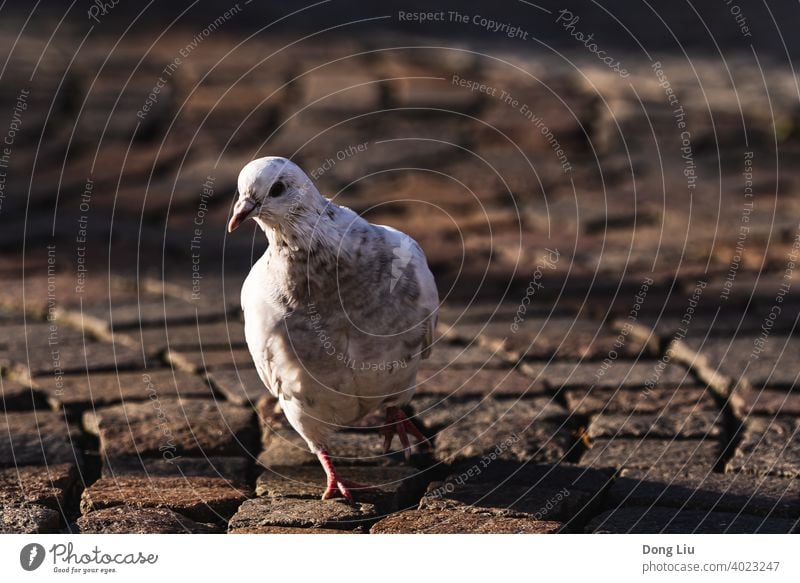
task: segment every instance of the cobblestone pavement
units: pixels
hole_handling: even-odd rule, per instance
[[[696,352],[691,343],[637,328],[637,358],[604,359],[591,347],[612,342],[619,332],[594,317],[579,322],[596,328],[592,335],[571,331],[558,319],[537,315],[514,335],[500,324],[474,330],[497,305],[445,305],[438,348],[422,368],[412,411],[434,444],[407,462],[397,453],[383,455],[375,418],[338,434],[331,446],[342,472],[352,479],[379,484],[383,492],[356,494],[356,504],[320,500],[324,474],[262,387],[245,352],[239,314],[216,301],[195,324],[183,320],[197,306],[170,294],[144,293],[137,300],[125,296],[138,282],[119,278],[113,280],[120,313],[138,310],[143,327],[96,321],[81,328],[80,309],[64,308],[49,323],[29,317],[23,332],[19,311],[3,313],[4,373],[2,391],[5,413],[0,418],[0,525],[7,532],[222,532],[247,533],[318,532],[524,532],[792,532],[800,518],[798,429],[800,400],[792,385],[748,375],[728,376],[717,364],[716,341]],[[773,377],[792,376],[793,362],[776,351],[758,362],[774,370]],[[584,358],[542,358],[541,350],[568,345]],[[753,346],[739,348],[733,343],[726,357],[738,365]],[[511,338],[517,347],[532,341],[534,357],[507,348]],[[74,371],[58,363],[78,347]],[[796,338],[776,335],[774,344],[791,348]],[[516,311],[516,306],[502,304],[498,311]]]
[[[789,71],[731,66],[737,89],[716,64],[695,60],[693,70],[664,58],[662,70],[631,64],[630,84],[592,63],[579,66],[457,49],[376,48],[350,39],[305,42],[281,53],[281,39],[251,41],[229,56],[233,43],[216,35],[195,48],[167,75],[166,68],[193,37],[188,32],[163,38],[144,56],[132,40],[117,47],[91,36],[74,64],[70,53],[29,46],[10,59],[3,84],[31,90],[4,191],[0,240],[0,388],[0,530],[7,532],[326,533],[794,532],[800,519],[800,395],[797,385],[799,293],[793,280],[799,238],[797,94]],[[292,156],[316,178],[322,192],[376,221],[400,227],[421,241],[444,298],[434,355],[423,364],[412,412],[433,445],[406,462],[398,452],[383,455],[375,418],[337,434],[331,450],[345,477],[380,485],[381,493],[357,493],[355,504],[320,500],[323,473],[268,396],[245,349],[238,290],[253,258],[263,251],[261,237],[224,234],[239,167],[259,153]],[[692,138],[686,145],[665,90],[665,77],[685,110]],[[0,112],[11,112],[18,97],[5,90]],[[476,90],[458,79],[480,82],[498,91]],[[775,176],[777,141],[784,162]],[[147,98],[164,77],[156,100]]]

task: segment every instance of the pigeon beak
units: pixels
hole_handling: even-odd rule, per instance
[[[251,215],[252,211],[256,208],[256,204],[254,200],[250,198],[240,198],[236,203],[233,212],[233,214],[228,224],[228,232],[232,232],[236,229]]]

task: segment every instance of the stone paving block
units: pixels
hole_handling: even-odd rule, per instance
[[[597,470],[566,462],[553,464],[520,463],[507,460],[498,459],[490,462],[479,460],[473,463],[465,462],[452,467],[452,474],[447,480],[459,479],[466,484],[503,484],[524,486],[530,488],[543,488],[553,490],[560,490],[565,488],[570,491],[577,491],[588,494],[594,499],[610,485],[614,473],[610,470]]]
[[[428,427],[439,428],[434,440],[436,459],[450,463],[470,458],[509,459],[519,461],[558,462],[565,457],[575,441],[569,428],[559,415],[564,410],[546,397],[532,399],[510,400],[490,399],[439,406],[439,411],[431,407],[426,411],[420,410],[420,417]],[[423,407],[419,402],[415,407]]]
[[[800,338],[793,336],[781,336],[773,334],[763,343],[756,341],[761,339],[756,335],[739,335],[734,338],[695,338],[687,337],[685,341],[691,348],[698,351],[707,358],[710,365],[720,372],[735,379],[745,376],[756,390],[768,386],[788,389],[797,385],[797,367],[793,356],[800,351]]]
[[[202,348],[204,349],[219,348],[226,349],[244,347],[245,343],[243,323],[234,319],[220,322],[203,322],[187,324],[175,324],[164,327],[133,329],[115,333],[114,340],[119,343],[136,349],[143,350],[152,358],[170,349],[176,351]]]
[[[476,301],[471,303],[445,302],[439,307],[438,316],[439,327],[441,334],[445,334],[450,327],[456,332],[460,326],[468,326],[500,323],[506,325],[509,329],[519,308],[519,303],[505,302],[497,303]],[[535,314],[539,316],[545,316],[550,311],[534,306],[528,306],[525,314]],[[462,337],[471,340],[481,332],[479,327],[477,333]]]
[[[374,504],[363,502],[348,503],[339,499],[325,500],[327,501],[279,497],[275,498],[258,498],[245,501],[229,522],[228,532],[238,532],[266,527],[295,527],[341,529],[346,530],[365,530],[381,515]]]
[[[162,399],[143,403],[126,403],[83,413],[83,423],[86,430],[100,438],[100,453],[109,458],[134,457],[138,455],[145,457],[159,457],[169,451],[172,456],[215,455],[241,455],[250,449],[258,439],[253,411],[227,403],[203,399]]]
[[[0,505],[0,534],[34,534],[55,533],[59,531],[60,517],[59,513],[51,509],[36,505],[20,506],[10,506]]]
[[[796,522],[790,519],[767,518],[745,514],[718,512],[709,512],[702,510],[683,510],[667,507],[651,506],[646,507],[623,507],[607,511],[594,518],[586,525],[585,533],[596,533],[680,534],[763,533],[787,534],[793,532]]]
[[[444,314],[440,307],[437,331],[440,336],[448,340],[463,344],[474,343],[484,343],[493,349],[504,349],[503,339],[512,333],[511,326],[515,314],[502,307],[498,307],[498,312],[493,314],[489,307],[477,312],[469,307],[465,313],[459,313],[455,306],[451,306],[449,312]]]
[[[424,425],[434,430],[440,429],[461,421],[469,421],[473,419],[527,418],[528,423],[534,423],[549,419],[566,419],[569,414],[552,395],[533,395],[520,398],[508,397],[510,398],[492,396],[480,398],[464,398],[442,395],[420,396],[415,397],[411,402],[414,412],[413,418],[418,425]]]
[[[381,512],[393,512],[397,510],[416,506],[423,484],[426,480],[424,473],[411,467],[338,466],[337,471],[346,479],[380,488],[380,492],[352,489],[352,494],[357,501],[373,503]],[[256,484],[256,492],[257,496],[320,499],[325,490],[326,476],[321,466],[291,466],[267,468],[258,478]]]
[[[610,414],[602,413],[591,418],[588,430],[589,439],[608,438],[637,438],[641,437],[656,438],[696,438],[717,437],[722,434],[721,424],[723,420],[721,412],[707,411],[674,412],[670,408],[658,413],[644,414]]]
[[[430,357],[423,362],[428,369],[438,370],[447,369],[489,369],[508,368],[509,364],[498,355],[491,351],[473,344],[469,346],[464,346],[452,344],[439,340],[434,346]]]
[[[512,428],[460,423],[444,429],[436,436],[435,455],[437,460],[447,463],[455,463],[466,460],[496,455],[502,459],[507,459],[523,462],[529,461],[549,463],[556,463],[566,458],[574,444],[574,438],[569,430],[554,422],[546,422],[530,426]]]
[[[78,432],[64,418],[63,414],[47,411],[32,412],[6,413],[0,416],[0,467],[35,465],[47,465],[65,463],[81,463],[82,457],[73,439]]]
[[[737,317],[730,320],[716,316],[713,311],[710,312],[695,312],[692,318],[690,331],[693,336],[703,338],[708,332],[709,338],[718,337],[723,335],[729,338],[744,333],[750,334],[758,330],[763,322],[759,321],[757,325],[747,317],[740,327],[740,313]],[[652,330],[660,337],[675,337],[680,329],[685,329],[685,325],[680,322],[684,317],[682,313],[657,313],[643,313],[637,321]],[[659,305],[663,306],[665,302],[669,305],[669,298],[659,298]]]
[[[268,390],[254,368],[233,370],[218,370],[208,374],[208,378],[216,389],[230,402],[244,406],[253,406],[263,397],[269,394]]]
[[[137,276],[131,285],[137,286],[151,295],[175,298],[192,303],[201,303],[217,309],[223,309],[228,313],[227,322],[242,321],[240,301],[241,287],[249,267],[243,271],[235,273],[216,271],[206,273],[202,279],[200,290],[193,290],[192,276],[182,271],[178,273],[164,273],[162,277]],[[237,154],[232,157],[239,166],[231,166],[234,180],[238,170],[251,158]],[[185,155],[185,142],[179,139],[176,142],[176,153],[181,157]],[[213,319],[200,321],[201,325],[214,323]],[[193,225],[194,214],[187,217]],[[203,174],[201,181],[205,181],[207,174]],[[223,220],[227,222],[227,215]],[[196,291],[199,291],[199,300]]]
[[[91,408],[99,408],[116,403],[180,397],[185,398],[201,398],[214,396],[207,381],[200,376],[189,373],[167,369],[149,369],[135,372],[94,373],[79,375],[66,375],[56,378],[52,376],[35,377],[32,381],[38,389],[45,393],[51,406],[57,409],[61,408],[72,414]]]
[[[741,472],[760,475],[768,474],[790,478],[800,478],[800,419],[795,418],[749,417],[746,421],[741,440],[733,457],[727,462],[726,471]]]
[[[77,519],[75,525],[77,531],[81,534],[175,534],[208,533],[217,531],[213,526],[199,523],[167,508],[142,508],[122,506],[116,506],[91,512]]]
[[[100,334],[105,334],[112,329],[115,331],[142,327],[178,324],[194,324],[199,320],[224,319],[228,312],[222,303],[216,304],[208,304],[201,302],[191,302],[169,297],[154,297],[146,294],[137,301],[129,301],[120,302],[114,301],[91,305],[84,304],[83,310],[67,309],[60,312],[59,317],[78,327],[82,327]]]
[[[712,439],[702,440],[646,439],[619,439],[599,439],[593,442],[592,447],[584,453],[580,460],[579,465],[596,469],[632,469],[647,470],[653,467],[657,467],[676,472],[711,472],[719,462],[723,452],[722,443]]]
[[[701,387],[691,386],[669,387],[657,386],[647,390],[631,390],[596,386],[571,389],[564,391],[564,397],[571,412],[581,415],[589,415],[597,413],[611,414],[634,413],[644,414],[655,413],[667,409],[671,412],[684,413],[695,411],[717,411],[717,406],[711,392]]]
[[[111,478],[119,476],[190,477],[201,477],[222,478],[239,485],[247,484],[249,471],[251,463],[247,458],[214,456],[193,458],[182,456],[174,459],[122,458],[110,459],[104,458],[101,473],[102,477]]]
[[[636,358],[641,356],[645,344],[629,336],[619,345],[618,340],[618,333],[604,326],[601,322],[573,317],[549,316],[545,318],[527,317],[518,325],[517,332],[510,330],[508,325],[502,326],[493,325],[483,333],[496,341],[489,344],[491,347],[500,346],[518,359],[545,360],[552,358],[602,360],[614,352],[617,358]]]
[[[18,353],[24,351],[26,344],[31,349],[43,350],[61,343],[82,343],[85,338],[88,342],[93,340],[91,335],[87,336],[79,329],[61,320],[43,321],[28,316],[23,323],[22,313],[14,323],[4,323],[0,328],[0,346],[9,348]]]
[[[125,346],[104,342],[86,340],[85,344],[81,341],[72,343],[64,342],[48,347],[30,347],[27,351],[24,346],[16,346],[4,352],[0,359],[0,366],[17,371],[21,377],[28,379],[38,376],[64,374],[84,373],[88,370],[96,371],[125,370],[145,367],[145,363],[141,353]]]
[[[789,416],[800,417],[800,392],[768,388],[761,389],[750,389],[740,390],[738,394],[744,399],[745,408],[744,413],[753,415],[774,416]]]
[[[178,369],[195,373],[205,371],[253,369],[254,367],[251,355],[246,348],[216,349],[211,348],[200,351],[179,351],[169,350],[166,356],[167,361]]]
[[[588,386],[618,388],[637,388],[651,386],[679,386],[685,384],[689,378],[685,370],[674,364],[661,365],[662,361],[640,360],[634,361],[616,360],[608,367],[604,367],[603,362],[591,362],[573,363],[569,362],[537,363],[525,363],[520,366],[520,370],[538,382],[543,381],[554,387],[567,389],[584,388]]]
[[[697,473],[675,473],[655,467],[650,470],[624,470],[608,491],[608,506],[642,506],[655,505],[682,508],[732,512],[764,516],[785,517],[800,517],[800,480],[768,476],[758,477],[745,474]]]
[[[393,514],[377,522],[370,530],[370,534],[549,534],[559,532],[562,527],[560,523],[553,521],[543,521],[527,518],[519,518],[467,513],[455,510],[447,509],[434,511],[426,510],[412,510]]]
[[[524,375],[511,369],[464,369],[448,368],[440,369],[430,368],[423,360],[423,365],[418,372],[416,395],[434,395],[466,397],[484,396],[488,395],[519,396],[543,392],[545,387],[540,383],[535,383]]]
[[[468,304],[464,303],[444,303],[439,310],[439,318],[440,326],[454,327],[490,324],[494,326],[504,325],[512,333],[511,326],[516,315],[541,322],[548,317],[561,320],[570,315],[575,319],[575,314],[581,311],[583,302],[581,298],[562,296],[556,307],[549,303],[540,305],[532,304],[525,306],[523,311],[520,311],[520,303],[516,301],[504,301],[500,303],[477,301]],[[545,257],[548,253],[542,251],[541,258]],[[498,334],[494,336],[505,337],[506,334]],[[524,327],[525,320],[520,324]]]
[[[550,520],[565,522],[573,518],[590,504],[591,496],[585,492],[563,488],[534,487],[519,483],[503,484],[499,483],[457,484],[458,476],[439,482],[432,482],[419,504],[419,511],[456,510],[463,512],[488,513],[498,516],[531,517],[537,520]]]
[[[117,476],[113,478],[101,478],[84,490],[81,499],[81,511],[83,515],[101,509],[118,506],[129,506],[139,508],[153,507],[166,508],[200,522],[220,522],[229,518],[250,494],[247,488],[235,486],[223,478],[195,477],[169,477]]]
[[[300,534],[304,535],[315,534],[330,534],[351,535],[362,534],[359,532],[354,532],[343,530],[320,528],[287,527],[277,526],[245,526],[240,528],[228,528],[228,534]]]
[[[7,378],[0,377],[0,405],[4,411],[16,411],[36,409],[42,409],[45,402],[43,395],[38,391],[23,383]]]
[[[25,466],[0,469],[0,506],[19,506],[29,504],[47,507],[56,510],[62,509],[66,499],[78,485],[79,477],[75,464],[65,463],[46,466]]]
[[[383,453],[383,437],[378,433],[341,431],[333,434],[329,442],[331,458],[336,465],[395,465],[405,463],[402,452],[392,451],[387,454]],[[268,431],[269,435],[263,451],[258,458],[258,463],[266,468],[303,465],[318,465],[319,463],[315,455],[310,452],[305,441],[292,429],[281,429],[273,431]],[[398,447],[396,437],[393,447]]]

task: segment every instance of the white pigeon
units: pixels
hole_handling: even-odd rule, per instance
[[[321,195],[306,174],[289,159],[267,156],[248,163],[239,174],[237,200],[227,230],[232,231],[251,216],[267,236],[269,248],[253,266],[242,287],[241,299],[245,322],[245,338],[261,379],[278,401],[291,426],[303,437],[326,471],[327,483],[323,499],[340,495],[352,500],[350,490],[369,487],[340,478],[329,457],[328,439],[336,429],[351,426],[372,412],[385,410],[384,445],[387,451],[396,432],[408,457],[410,449],[409,433],[422,443],[426,439],[401,410],[413,397],[420,360],[430,356],[439,304],[437,288],[423,251],[411,237],[391,227],[371,224],[350,209],[339,206]]]

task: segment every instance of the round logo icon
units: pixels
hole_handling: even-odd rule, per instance
[[[45,558],[45,550],[43,546],[37,543],[30,543],[23,547],[20,553],[20,563],[23,569],[27,571],[33,571],[40,567]]]

